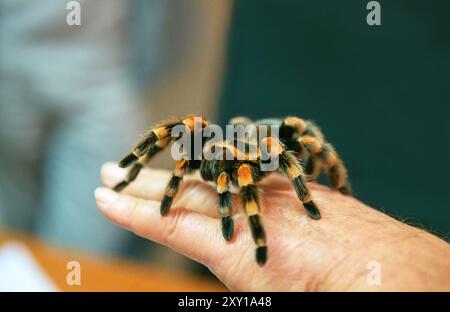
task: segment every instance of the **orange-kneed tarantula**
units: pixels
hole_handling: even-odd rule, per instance
[[[326,141],[319,127],[310,121],[295,117],[288,117],[284,119],[266,119],[253,122],[244,116],[231,119],[230,124],[236,126],[278,126],[279,138],[270,135],[258,139],[258,152],[255,157],[237,157],[238,153],[248,155],[247,147],[245,151],[239,150],[238,145],[224,140],[212,144],[216,147],[220,146],[233,156],[229,158],[208,160],[193,154],[195,149],[191,150],[189,157],[176,161],[175,169],[166,189],[160,208],[161,215],[165,215],[169,212],[173,199],[176,195],[184,175],[195,170],[200,170],[201,177],[206,181],[214,182],[218,194],[223,236],[227,241],[233,237],[234,225],[232,217],[232,195],[230,191],[231,184],[238,187],[241,200],[248,217],[253,238],[257,246],[256,253],[256,260],[259,265],[264,265],[267,259],[266,235],[260,217],[258,182],[271,172],[260,169],[263,163],[261,146],[265,146],[271,155],[278,157],[278,170],[289,178],[309,217],[316,220],[321,218],[320,212],[313,200],[306,184],[307,177],[314,180],[323,171],[327,174],[334,187],[344,194],[350,194],[351,190],[348,182],[346,169],[342,161],[331,144]],[[128,155],[119,162],[119,166],[123,168],[132,165],[125,179],[115,186],[113,190],[120,191],[135,179],[140,171],[154,155],[178,138],[171,133],[176,126],[182,126],[192,133],[191,139],[193,144],[195,135],[202,135],[209,122],[202,118],[190,116],[185,118],[169,120],[161,123],[150,130]],[[204,153],[204,145],[208,141],[204,139],[200,153]],[[302,166],[301,162],[305,162],[305,171]]]

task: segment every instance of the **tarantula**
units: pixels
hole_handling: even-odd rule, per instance
[[[279,130],[279,138],[273,136],[270,132],[262,138],[258,131],[246,135],[244,145],[237,144],[241,138],[232,143],[223,139],[208,145],[208,140],[203,141],[200,151],[191,151],[181,159],[177,160],[173,174],[167,186],[160,208],[161,216],[168,214],[173,200],[176,195],[184,175],[198,169],[203,180],[214,182],[218,195],[223,237],[227,240],[231,240],[234,230],[232,215],[232,194],[229,189],[233,185],[239,189],[239,196],[248,217],[253,239],[256,244],[256,261],[262,267],[266,262],[268,252],[265,231],[261,222],[259,202],[258,182],[270,173],[260,169],[267,158],[263,159],[263,148],[269,156],[278,157],[278,170],[289,178],[309,217],[315,220],[322,218],[320,212],[313,200],[307,186],[306,181],[315,179],[323,170],[328,176],[332,185],[343,194],[350,194],[351,190],[345,166],[333,147],[325,138],[321,130],[314,122],[296,117],[288,117],[284,119],[264,119],[253,122],[245,117],[235,117],[229,123],[234,126],[247,126],[252,125],[257,128],[263,126],[277,126]],[[208,125],[207,121],[200,117],[189,116],[185,118],[175,119],[162,122],[147,132],[130,153],[119,162],[119,166],[123,168],[132,165],[125,178],[115,186],[114,190],[119,192],[136,179],[140,171],[155,154],[183,135],[174,135],[173,131],[176,126],[181,126],[194,135],[189,139],[193,145],[196,134],[201,136]],[[222,148],[223,155],[231,155],[231,158],[208,159],[200,157],[207,147],[213,150]],[[248,149],[256,146],[256,152],[250,153]],[[249,137],[258,137],[258,140],[249,140]],[[305,170],[301,164],[305,162]]]

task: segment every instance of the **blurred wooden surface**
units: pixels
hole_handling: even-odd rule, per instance
[[[43,242],[22,234],[0,232],[0,247],[6,242],[17,242],[25,244],[38,262],[61,291],[175,291],[191,291],[195,292],[220,291],[226,291],[226,289],[221,283],[188,274],[167,271],[154,265],[143,264],[122,260],[96,257],[74,253],[49,246]],[[81,286],[71,286],[66,283],[66,277],[69,271],[66,267],[68,262],[73,261],[78,261],[81,266]]]

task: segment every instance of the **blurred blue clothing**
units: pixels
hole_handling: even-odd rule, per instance
[[[143,106],[138,101],[132,83],[130,68],[128,37],[131,1],[113,0],[79,1],[82,9],[81,26],[69,26],[66,22],[66,1],[44,0],[37,1],[23,0],[1,0],[0,6],[0,219],[6,226],[23,230],[36,230],[42,237],[67,246],[104,253],[118,253],[130,235],[108,222],[96,209],[93,190],[100,184],[99,170],[103,161],[118,159],[131,148],[138,135],[146,126]],[[150,44],[157,45],[163,25],[158,19],[163,14],[165,5],[163,1],[149,1],[151,15],[155,17],[153,27],[145,32]]]

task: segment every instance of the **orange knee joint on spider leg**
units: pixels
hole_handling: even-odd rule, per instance
[[[304,136],[299,139],[299,143],[304,146],[308,147],[308,148],[312,154],[316,154],[320,152],[322,149],[322,145],[319,140],[318,140],[311,136]]]
[[[243,187],[254,184],[253,175],[252,170],[250,166],[246,164],[243,164],[238,168],[237,173],[238,181],[238,185],[241,187]]]
[[[189,117],[181,121],[186,126],[192,131],[193,131],[197,128],[204,129],[207,125],[208,124],[206,120],[205,119],[201,117],[197,117],[193,116],[194,117]]]
[[[225,192],[228,191],[228,174],[224,172],[222,172],[217,179],[217,191],[220,195],[221,194]]]
[[[272,137],[267,137],[261,140],[262,145],[266,148],[268,153],[272,156],[277,156],[283,153],[284,149],[281,143],[276,139]]]
[[[153,132],[155,135],[158,141],[162,140],[168,136],[169,134],[169,129],[163,126],[164,127],[160,127],[153,130]]]
[[[285,126],[294,127],[292,128],[296,129],[297,133],[302,134],[306,131],[306,125],[304,120],[300,118],[296,117],[287,117],[283,122]]]

